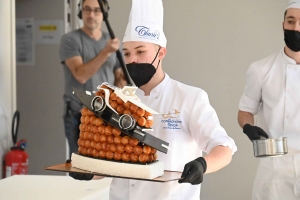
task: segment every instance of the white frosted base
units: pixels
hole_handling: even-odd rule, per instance
[[[126,177],[146,179],[153,179],[163,175],[164,173],[164,163],[160,161],[157,161],[153,163],[145,165],[139,164],[120,163],[118,162],[108,161],[91,158],[90,158],[72,153],[72,158],[71,156],[72,163],[72,167],[73,167],[91,172],[109,175],[114,176]]]

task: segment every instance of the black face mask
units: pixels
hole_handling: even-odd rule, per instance
[[[159,49],[154,59],[151,64],[147,63],[134,63],[126,64],[127,69],[130,76],[137,87],[139,87],[148,83],[154,75],[155,74],[157,69],[160,62],[160,59],[156,68],[152,65],[153,63],[156,59],[158,55],[160,48]]]
[[[288,30],[284,29],[284,39],[287,47],[293,51],[295,52],[299,52],[300,50],[300,32],[292,30]]]

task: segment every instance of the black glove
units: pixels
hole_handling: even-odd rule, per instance
[[[94,176],[95,175],[80,173],[70,172],[69,175],[70,176],[75,179],[78,180],[87,180],[85,181],[91,180]],[[65,166],[70,167],[71,167],[71,161],[72,160],[68,159],[65,164]]]
[[[196,185],[201,183],[203,180],[203,175],[205,172],[207,168],[206,162],[204,158],[202,157],[200,157],[190,162],[185,165],[184,170],[181,177],[182,179],[179,180],[178,183],[191,183],[192,185]]]
[[[245,124],[243,128],[243,131],[248,137],[251,141],[253,140],[257,140],[262,138],[259,136],[262,136],[266,138],[268,138],[268,136],[266,132],[262,129],[260,127],[249,125],[251,124]]]
[[[73,172],[69,173],[69,175],[70,176],[75,179],[78,180],[85,180],[87,181],[92,179],[94,175],[90,174],[76,173]]]

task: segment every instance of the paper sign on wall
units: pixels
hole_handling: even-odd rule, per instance
[[[17,65],[34,65],[34,55],[33,34],[33,19],[31,18],[25,18],[23,19],[16,19],[16,59]]]
[[[44,44],[59,44],[60,42],[61,36],[62,36],[64,32],[63,29],[63,25],[64,21],[62,20],[35,20],[35,43]]]

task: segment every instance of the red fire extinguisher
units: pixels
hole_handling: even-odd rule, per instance
[[[3,178],[7,177],[18,174],[18,175],[23,174],[28,174],[28,155],[24,150],[26,146],[26,140],[24,139],[21,140],[16,143],[19,123],[20,115],[19,111],[15,111],[12,122],[12,134],[13,144],[14,144],[10,151],[5,155],[4,162],[4,169]]]

